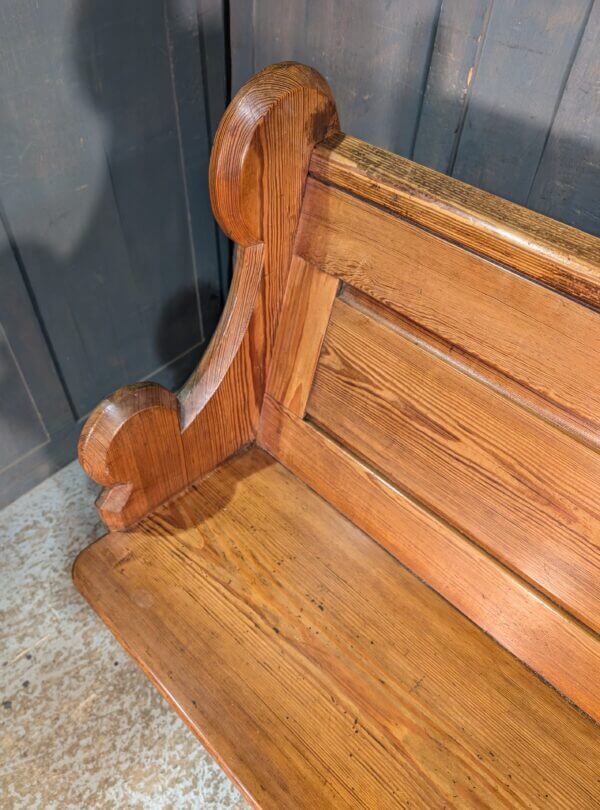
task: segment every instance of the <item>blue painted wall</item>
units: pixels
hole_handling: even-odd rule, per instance
[[[76,440],[83,419],[101,398],[125,383],[151,378],[173,387],[181,384],[197,362],[216,324],[226,291],[228,244],[218,236],[208,200],[207,171],[211,139],[226,104],[226,38],[222,0],[0,0],[0,425],[0,504],[6,502],[74,456]]]
[[[210,143],[228,97],[229,75],[233,92],[253,73],[272,62],[293,58],[316,66],[334,89],[345,131],[595,234],[600,234],[600,0],[43,0],[0,0],[0,505],[10,500],[72,457],[82,419],[101,397],[133,379],[150,378],[178,386],[199,359],[216,322],[227,287],[228,247],[211,218],[206,181]]]
[[[350,0],[230,0],[233,85],[235,90],[254,72],[272,62],[293,58],[314,65],[331,82],[338,104],[344,131],[594,234],[600,234],[600,4],[599,0]]]

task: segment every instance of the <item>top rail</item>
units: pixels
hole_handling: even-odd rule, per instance
[[[383,207],[438,234],[595,307],[600,308],[600,239],[416,163],[342,133],[335,133],[319,144],[312,153],[309,173],[318,178]]]

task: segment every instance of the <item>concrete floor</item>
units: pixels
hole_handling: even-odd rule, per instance
[[[75,461],[0,513],[0,804],[1,808],[87,809],[106,808],[241,808],[246,806],[225,775],[129,658],[71,584],[70,567],[77,553],[103,532],[93,505],[95,490]]]

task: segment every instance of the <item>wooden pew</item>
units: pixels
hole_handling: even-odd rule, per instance
[[[237,246],[233,284],[220,325],[198,369],[178,395],[150,383],[128,386],[99,404],[81,433],[80,460],[87,473],[105,487],[97,504],[110,532],[82,553],[73,567],[76,586],[254,805],[262,807],[599,807],[600,733],[600,547],[600,240],[340,133],[331,89],[316,71],[296,63],[281,63],[258,74],[238,93],[223,118],[212,153],[210,184],[214,215]]]

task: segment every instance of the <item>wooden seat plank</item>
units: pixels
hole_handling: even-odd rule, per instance
[[[600,680],[592,675],[600,670],[600,637],[583,625],[493,557],[418,502],[394,486],[392,482],[311,422],[297,417],[268,396],[263,411],[259,438],[262,446],[354,523],[387,549],[414,573],[441,594],[452,604],[596,720],[600,723]]]
[[[237,92],[217,131],[208,174],[212,206],[220,227],[236,244],[233,283],[221,322],[196,372],[177,394],[150,382],[125,387],[101,402],[84,427],[78,452],[84,469],[104,488],[96,505],[111,532],[79,556],[74,568],[75,581],[90,603],[254,804],[263,807],[600,807],[598,650],[600,485],[597,307],[600,303],[600,241],[342,134],[331,89],[317,71],[297,63],[279,63],[260,72]]]
[[[134,657],[253,802],[263,807],[354,807],[549,806],[593,807],[600,803],[597,758],[600,729],[440,597],[404,569],[391,556],[267,454],[253,449],[231,460],[127,532],[108,534],[80,555],[73,571],[78,587]]]

